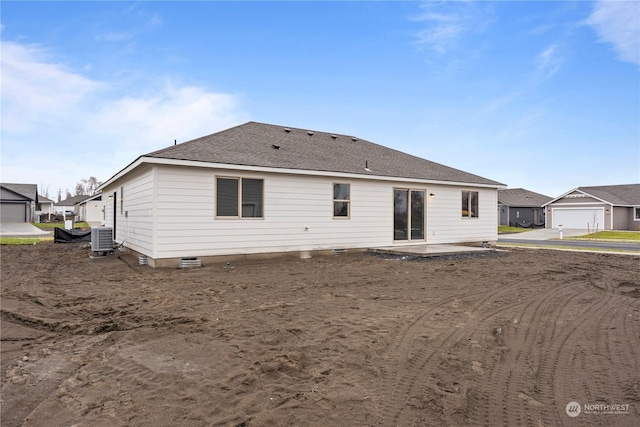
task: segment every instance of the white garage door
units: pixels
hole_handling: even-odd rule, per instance
[[[552,210],[552,227],[557,228],[561,225],[566,229],[586,229],[588,228],[602,230],[604,229],[604,208],[557,208]]]

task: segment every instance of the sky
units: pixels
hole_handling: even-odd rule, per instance
[[[1,182],[38,184],[39,192],[57,201],[58,191],[75,193],[76,184],[93,176],[103,183],[142,154],[252,121],[354,136],[504,183],[511,188],[522,187],[554,198],[578,186],[640,183],[640,1],[445,1],[287,1],[229,2],[209,1],[17,2],[3,0],[0,5]]]

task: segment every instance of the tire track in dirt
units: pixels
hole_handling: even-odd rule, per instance
[[[563,399],[557,404],[560,417],[564,416],[563,405],[573,400],[584,404],[593,403],[628,403],[638,397],[629,395],[627,385],[637,384],[638,361],[637,354],[640,346],[639,331],[630,332],[626,325],[637,311],[638,302],[616,292],[614,285],[607,279],[599,279],[595,286],[581,287],[584,292],[592,295],[598,299],[605,299],[597,312],[586,312],[576,329],[571,334],[573,341],[558,356],[559,370],[572,372],[571,381],[559,380],[560,375],[554,375],[557,399]],[[593,425],[600,425],[608,423],[607,415],[590,414],[587,419]],[[619,425],[636,425],[633,420],[626,418],[615,419]],[[620,339],[617,330],[623,330],[623,339]],[[585,378],[577,383],[573,377]],[[607,369],[613,365],[617,369]]]
[[[489,351],[484,357],[489,373],[489,384],[480,383],[479,387],[488,392],[483,395],[488,396],[481,405],[474,405],[478,409],[482,408],[482,415],[473,410],[470,417],[476,425],[486,424],[491,420],[502,420],[503,425],[521,425],[528,424],[535,425],[541,423],[537,417],[543,405],[537,389],[531,386],[531,379],[539,373],[536,365],[539,348],[544,349],[552,340],[563,313],[574,299],[579,298],[572,289],[576,283],[569,283],[560,287],[554,287],[533,299],[520,310],[512,313],[508,319],[514,319],[513,325],[507,322],[502,340],[498,336],[495,342],[506,345],[497,346],[494,352]]]
[[[443,351],[460,341],[466,332],[464,328],[454,328],[443,337],[439,336],[434,343],[430,342],[428,348],[424,344],[414,354],[410,354],[414,338],[424,326],[424,322],[438,310],[464,300],[472,299],[473,307],[465,313],[475,313],[490,300],[503,293],[512,292],[514,287],[523,288],[529,282],[539,279],[539,274],[505,284],[499,284],[496,288],[467,294],[463,298],[451,297],[439,302],[435,305],[417,315],[407,326],[396,332],[396,336],[391,341],[388,347],[388,356],[396,361],[397,368],[391,373],[383,371],[384,382],[385,386],[381,396],[385,396],[385,401],[382,412],[384,419],[391,421],[391,425],[403,425],[402,414],[407,405],[416,405],[420,402],[412,402],[411,398],[418,399],[418,392],[415,388],[423,387],[428,382],[431,371],[425,369],[426,365],[431,362],[438,352],[444,354]],[[410,402],[405,402],[403,397],[410,395]],[[479,296],[483,296],[478,301],[473,300]],[[391,389],[391,397],[387,394]]]
[[[535,323],[538,318],[551,311],[549,308],[550,304],[561,305],[557,300],[559,291],[575,286],[575,283],[568,283],[563,286],[551,288],[542,300],[539,295],[533,295],[488,313],[483,313],[480,318],[474,319],[475,325],[474,331],[470,332],[462,328],[453,331],[443,338],[439,339],[435,346],[440,350],[444,350],[463,341],[464,334],[471,336],[477,332],[489,331],[491,325],[495,326],[494,316],[507,312],[515,307],[526,304],[525,309],[518,312],[516,318],[520,317],[521,323],[527,324],[527,318],[521,314],[535,304],[535,309],[529,323]],[[522,385],[523,379],[521,375],[515,375],[516,382],[512,384],[512,371],[505,372],[505,377],[493,388],[505,390],[505,395],[511,396],[512,403],[506,405],[504,397],[495,407],[504,407],[503,413],[495,414],[500,419],[504,419],[507,425],[512,424],[515,419],[521,420],[526,414],[520,414],[519,410],[524,400],[537,407],[541,404],[531,397],[532,391],[528,394],[521,392],[524,388]],[[520,284],[520,287],[505,288],[492,292],[476,303],[471,313],[472,314],[489,301],[493,297],[507,290],[519,292],[530,283],[538,278],[532,277],[531,278],[514,282],[510,285]],[[425,367],[435,357],[435,351],[428,353],[423,347],[410,362],[409,371],[417,371],[424,372]],[[414,384],[420,384],[415,376],[411,379],[410,373],[400,377],[399,383],[409,384],[410,395],[415,395]],[[470,393],[470,400],[477,406],[486,408],[492,406],[486,401],[486,397],[481,397],[477,394]],[[494,414],[486,414],[478,418],[478,414],[471,414],[471,419],[475,419],[476,424],[486,424]],[[569,304],[570,299],[566,299],[557,310],[557,316]],[[521,364],[522,355],[527,355],[528,351],[520,351],[515,357],[516,361]],[[453,300],[448,300],[440,303],[438,307],[445,305]],[[533,347],[535,340],[529,340],[529,348]],[[399,415],[394,417],[394,422],[398,425]],[[519,368],[516,372],[523,371],[526,366]],[[495,395],[495,393],[486,393],[482,396]],[[568,294],[572,299],[578,296]],[[492,362],[487,364],[485,356],[485,364],[491,366]],[[541,307],[544,313],[540,314]],[[515,317],[510,315],[509,320]],[[413,327],[419,323],[414,322]],[[555,325],[553,320],[550,324]],[[527,328],[527,338],[529,333]],[[527,419],[532,418],[527,415]],[[420,360],[419,364],[416,360]]]
[[[482,403],[471,406],[469,417],[475,425],[485,425],[492,420],[501,419],[504,425],[523,425],[533,421],[529,407],[539,408],[540,404],[533,396],[533,391],[526,388],[526,375],[532,376],[532,368],[530,358],[538,342],[536,337],[544,335],[547,330],[539,331],[542,327],[540,319],[554,310],[556,306],[565,307],[569,300],[562,302],[558,297],[573,285],[567,284],[559,287],[553,287],[542,294],[534,295],[528,300],[487,314],[483,322],[476,327],[476,333],[486,330],[490,321],[495,324],[495,317],[500,314],[507,319],[500,333],[496,334],[495,347],[485,348],[482,358],[487,380],[477,386],[484,391],[481,397],[477,397]],[[511,319],[517,320],[517,323],[511,323]]]
[[[572,348],[580,345],[584,340],[584,330],[589,327],[590,323],[594,317],[601,319],[609,308],[613,296],[610,294],[603,299],[595,298],[588,303],[583,304],[577,317],[570,322],[569,327],[562,328],[555,334],[555,327],[548,346],[543,346],[537,371],[536,382],[536,397],[544,405],[541,414],[544,425],[552,425],[561,423],[565,416],[565,405],[572,400],[569,396],[559,396],[558,391],[564,388],[571,390],[578,390],[580,386],[577,376],[565,373],[572,365],[571,358]],[[575,290],[580,296],[581,287],[576,285]]]
[[[177,368],[172,360],[165,361],[149,353],[144,353],[138,344],[124,337],[115,345],[91,349],[94,357],[84,357],[91,362],[80,366],[76,373],[60,384],[55,397],[66,410],[60,415],[72,419],[82,416],[89,424],[100,425],[127,425],[134,419],[157,417],[165,411],[167,406],[189,404],[187,397],[176,391],[177,384],[185,380],[184,372]],[[157,414],[149,412],[149,407],[142,402],[149,400],[158,401],[167,396],[172,397],[163,401],[164,408],[156,408]]]
[[[482,393],[470,392],[469,401],[470,412],[469,418],[473,425],[488,425],[490,420],[502,420],[505,425],[539,424],[540,420],[531,416],[531,412],[538,414],[543,405],[536,397],[536,389],[527,389],[528,382],[524,374],[529,370],[533,372],[529,354],[533,352],[535,345],[543,344],[543,348],[546,344],[542,341],[538,343],[535,338],[539,336],[543,338],[549,333],[549,342],[557,341],[558,324],[572,323],[571,312],[575,310],[573,302],[581,296],[574,289],[569,294],[563,291],[584,283],[573,279],[569,284],[555,288],[545,294],[544,299],[535,299],[526,304],[521,313],[516,313],[514,324],[526,325],[527,322],[536,324],[535,328],[528,327],[525,331],[524,341],[525,345],[511,345],[505,348],[505,352],[494,353],[485,351],[485,355],[482,359],[493,377],[493,385],[490,390],[504,390],[502,403],[495,397],[491,402],[487,396],[496,396],[496,392]],[[535,320],[535,316],[530,320],[521,314],[527,312],[535,302],[537,312],[542,307],[541,317],[545,315],[550,319],[545,323],[552,325],[551,329],[542,329],[540,323]],[[569,343],[564,346],[551,351],[556,355],[563,354],[567,366],[571,366],[577,355],[571,353]],[[505,328],[505,337],[510,337],[509,341],[514,341],[516,336],[510,336],[511,331],[517,331],[517,325],[512,328]],[[511,312],[511,308],[520,304],[510,304],[492,314]],[[625,336],[630,338],[628,342],[637,342],[637,335],[625,332]],[[581,312],[589,311],[589,308],[606,306],[606,301],[599,305],[594,304]],[[558,301],[559,292],[564,292],[565,301]],[[529,338],[531,331],[535,331],[534,339]],[[491,408],[492,412],[487,409],[481,412],[477,408]],[[505,372],[496,373],[496,366]],[[551,377],[558,378],[557,369]],[[564,343],[571,334],[570,334],[564,337]],[[514,365],[514,368],[506,369],[505,367]],[[482,385],[483,392],[488,388]],[[512,353],[515,349],[519,353]],[[479,330],[486,329],[480,326]],[[490,315],[485,318],[491,319]],[[602,322],[608,321],[603,318]]]

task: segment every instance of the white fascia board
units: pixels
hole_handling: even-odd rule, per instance
[[[112,183],[128,173],[139,166],[144,162],[145,164],[144,157],[140,156],[130,164],[103,183],[95,190],[101,192],[103,189]]]
[[[77,203],[76,205],[79,205],[86,204],[89,202],[93,201],[97,198],[102,196],[101,192],[95,194],[89,198]]]
[[[135,161],[106,182],[102,184],[100,188],[118,179],[144,163],[152,164],[178,166],[198,167],[210,169],[221,169],[270,173],[333,177],[357,179],[366,179],[384,181],[412,182],[426,184],[450,185],[468,187],[478,187],[495,189],[507,187],[505,186],[451,181],[429,180],[410,178],[358,174],[338,172],[309,170],[292,169],[242,165],[218,163],[204,162],[185,160],[148,157],[142,156]]]
[[[591,202],[585,202],[581,203],[577,202],[569,203],[563,203],[552,206],[550,207],[556,209],[556,208],[561,209],[562,207],[569,206],[578,207],[582,206],[586,209],[591,209],[595,207],[591,206],[586,206],[584,205],[594,204],[598,204],[600,203],[605,204],[609,206],[614,206],[609,203],[605,202],[589,201]],[[596,206],[599,207],[601,206]]]
[[[573,189],[568,191],[557,197],[546,203],[542,205],[542,207],[546,207],[548,205],[553,203],[562,198],[575,191],[580,191],[576,188]]]
[[[615,206],[610,202],[605,200],[577,188],[575,188],[571,190],[552,200],[543,205],[543,207],[555,202],[556,201],[563,198],[569,194],[575,191],[576,191],[594,199],[598,200],[603,203],[613,206]]]
[[[612,206],[613,206],[612,203],[609,202],[584,191],[578,189],[578,191],[579,191],[584,194],[597,200],[601,201],[603,203],[608,204]]]

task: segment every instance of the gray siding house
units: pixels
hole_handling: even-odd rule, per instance
[[[548,202],[544,206],[546,210],[546,228],[553,228],[569,228],[595,230],[627,230],[640,231],[640,184],[627,184],[623,185],[597,186],[581,187],[575,188]]]
[[[542,206],[553,198],[521,188],[515,188],[513,189],[503,189],[498,191],[498,201],[499,225],[511,226],[530,227],[545,227],[545,210]]]
[[[35,213],[39,206],[39,201],[37,189],[37,184],[0,183],[0,221],[6,223],[14,223],[33,222],[35,218]]]

